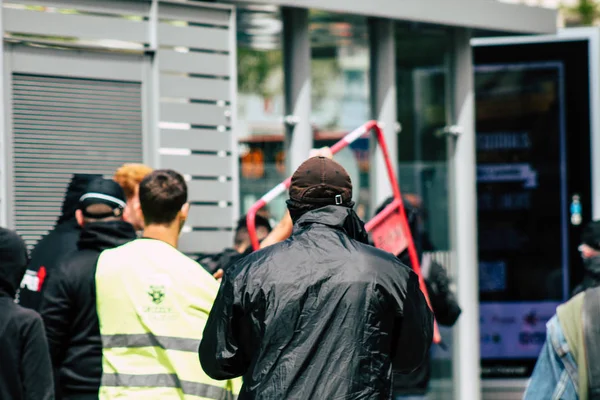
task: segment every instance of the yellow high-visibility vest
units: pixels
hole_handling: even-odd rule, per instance
[[[198,348],[208,316],[219,288],[218,282],[197,263],[166,243],[151,239],[139,239],[115,249],[104,251],[98,261],[96,275],[96,287],[97,309],[103,346],[103,367],[102,382],[99,395],[99,399],[181,400],[234,399],[241,388],[241,380],[217,381],[211,379],[202,370],[198,357]]]

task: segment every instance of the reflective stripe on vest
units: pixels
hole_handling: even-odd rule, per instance
[[[118,348],[127,347],[131,348],[144,347],[159,347],[166,350],[170,350],[192,352],[197,352],[199,347],[200,341],[195,339],[161,336],[155,336],[150,333],[146,333],[142,334],[126,334],[104,335],[102,337],[103,348]]]
[[[119,374],[118,373],[110,374],[105,373],[102,377],[102,386],[107,387],[136,387],[159,388],[165,387],[172,388],[179,388],[184,394],[214,399],[233,400],[237,397],[224,388],[196,382],[182,381],[174,374],[133,375]]]

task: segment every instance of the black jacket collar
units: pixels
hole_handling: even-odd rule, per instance
[[[295,223],[294,232],[305,227],[316,224],[324,225],[335,229],[343,231],[352,239],[368,244],[368,236],[363,223],[353,209],[341,206],[336,206],[330,205],[306,213]]]
[[[136,238],[136,233],[132,225],[123,221],[109,221],[107,222],[102,221],[85,224],[82,230],[78,243],[78,248],[81,250],[87,249],[100,252],[104,250],[114,248],[126,243]]]

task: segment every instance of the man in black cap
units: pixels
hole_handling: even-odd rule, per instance
[[[426,357],[432,341],[433,317],[420,290],[417,275],[392,255],[370,246],[363,224],[353,210],[351,179],[346,171],[334,161],[324,157],[314,157],[303,163],[293,175],[287,204],[295,228],[290,238],[249,255],[226,272],[205,328],[199,351],[201,364],[205,372],[214,379],[228,379],[244,375],[244,385],[238,399],[284,400],[289,399],[390,399],[392,394],[392,366],[399,371],[410,372],[419,366]]]
[[[22,307],[14,303],[14,296],[27,267],[28,258],[25,243],[15,232],[0,227],[0,399],[43,400],[54,400],[54,391],[52,377],[52,371],[44,329],[43,323],[37,312]]]
[[[123,213],[126,203],[124,192],[117,182],[100,177],[89,184],[84,194],[80,197],[75,215],[78,223],[82,228],[77,245],[78,250],[62,260],[54,274],[48,281],[44,292],[40,311],[45,323],[52,362],[56,373],[57,398],[85,400],[97,399],[102,373],[102,345],[96,309],[95,275],[97,262],[100,254],[103,250],[115,248],[136,238],[136,234],[132,225],[123,221]]]
[[[74,174],[67,189],[63,203],[61,214],[54,228],[38,242],[32,251],[29,265],[17,295],[17,302],[24,307],[39,310],[44,283],[54,272],[61,258],[77,250],[77,242],[80,232],[80,227],[76,220],[75,215],[79,199],[83,195],[88,184],[93,180],[101,177],[100,175],[86,174]]]

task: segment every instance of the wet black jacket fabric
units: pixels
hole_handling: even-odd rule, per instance
[[[0,292],[0,399],[15,400],[54,400],[54,391],[51,366],[43,323],[38,313],[15,304],[14,297],[27,265],[27,255],[25,246],[20,239],[7,242],[14,235],[6,236],[6,229],[0,233]]]
[[[34,310],[39,311],[44,287],[50,276],[56,271],[61,259],[71,254],[77,250],[77,243],[81,230],[75,219],[62,223],[42,239],[38,243],[31,253],[31,260],[18,295],[18,301],[20,305]]]
[[[96,307],[95,275],[97,262],[100,254],[103,250],[115,248],[136,238],[135,230],[131,224],[121,221],[88,223],[84,226],[77,244],[78,250],[62,261],[55,272],[47,282],[40,311],[45,324],[52,362],[57,376],[57,394],[63,395],[97,393],[100,386],[102,370],[102,345]]]
[[[289,239],[247,256],[226,272],[218,295],[206,325],[199,351],[202,368],[211,378],[223,380],[243,375],[244,383],[239,399],[283,400],[290,399],[392,399],[392,367],[408,372],[416,369],[427,356],[433,333],[433,317],[419,288],[417,276],[395,257],[368,245],[363,225],[351,209],[335,206],[328,206],[307,213],[298,220]]]

